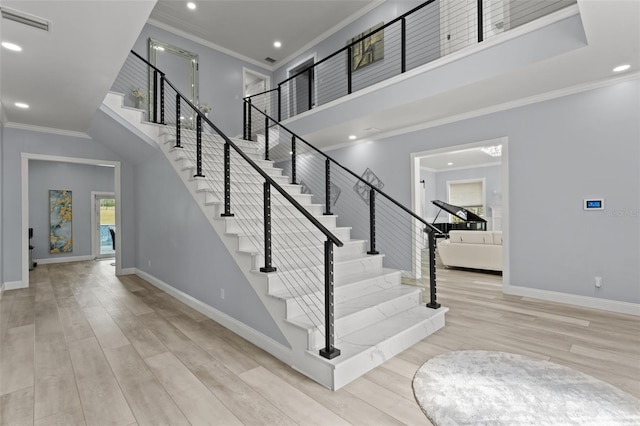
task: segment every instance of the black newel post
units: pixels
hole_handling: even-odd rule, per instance
[[[205,177],[202,173],[202,130],[201,117],[198,113],[196,123],[197,138],[196,155],[197,169],[196,173],[193,177]]]
[[[271,230],[271,208],[270,185],[269,181],[265,181],[264,186],[264,248],[265,266],[260,268],[260,272],[275,272],[276,268],[272,266],[272,250],[271,243],[272,245]]]
[[[330,169],[330,162],[329,158],[326,158],[325,163],[325,210],[324,215],[332,215],[331,208],[331,192]]]
[[[376,255],[380,253],[376,249],[376,235],[375,224],[376,220],[375,211],[375,198],[376,194],[374,189],[375,188],[371,187],[369,192],[370,222],[370,250],[366,253],[370,255]]]
[[[165,123],[165,75],[161,73],[160,82],[160,123],[164,125]]]
[[[264,159],[269,161],[269,117],[265,115],[265,155]]]
[[[434,232],[425,230],[428,234],[429,262],[430,293],[430,302],[426,306],[430,308],[435,309],[440,308],[441,304],[437,303],[436,296],[436,247],[435,236]]]
[[[292,168],[292,173],[291,180],[292,178],[291,184],[296,184],[297,183],[296,178],[296,140],[295,136],[292,136],[291,144],[292,148],[291,154]]]
[[[158,102],[157,104],[158,92],[157,94],[158,88],[158,71],[154,69],[153,86],[153,122],[156,123],[158,122],[157,117],[157,110]]]
[[[328,359],[332,359],[340,355],[340,350],[334,347],[334,285],[333,250],[334,250],[332,241],[328,240],[324,242],[325,280],[325,347],[319,351],[321,356]]]
[[[230,204],[231,199],[230,194],[231,190],[230,175],[230,146],[228,142],[225,142],[224,151],[224,185],[225,189],[224,200],[224,213],[221,214],[222,217],[232,217],[235,216],[231,213]]]
[[[177,92],[176,97],[176,143],[175,147],[178,148],[182,148],[181,143],[181,114],[180,109],[181,99],[179,94]]]

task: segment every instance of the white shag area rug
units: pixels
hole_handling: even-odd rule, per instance
[[[419,368],[413,380],[413,388],[416,399],[425,414],[436,426],[461,425],[501,425],[508,426],[531,425],[572,425],[591,426],[640,425],[640,400],[611,385],[575,370],[553,363],[515,354],[485,351],[457,351],[434,357]]]

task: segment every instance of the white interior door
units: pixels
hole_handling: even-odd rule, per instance
[[[441,53],[443,56],[454,52],[477,42],[477,0],[440,0],[441,30]]]

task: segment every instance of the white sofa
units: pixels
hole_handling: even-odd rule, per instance
[[[445,266],[449,266],[496,271],[502,271],[502,231],[470,231],[462,230],[460,231],[449,231],[449,239],[439,240],[437,244],[438,252],[442,262]]]

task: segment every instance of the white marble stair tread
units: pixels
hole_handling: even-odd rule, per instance
[[[405,285],[398,285],[398,286],[382,290],[358,297],[354,297],[335,304],[334,311],[334,317],[337,330],[340,326],[340,323],[349,319],[349,317],[357,314],[361,315],[369,315],[374,318],[378,318],[381,316],[390,317],[407,310],[415,306],[415,300],[419,300],[421,289],[417,287]],[[321,306],[314,306],[309,313],[309,315],[303,314],[286,320],[290,323],[304,329],[314,329],[317,325],[308,317],[324,319],[323,298],[317,301]],[[367,327],[371,322],[362,325],[361,327]],[[408,298],[406,296],[416,296]]]
[[[306,253],[316,254],[316,259],[311,258],[301,255],[301,249],[295,248],[288,249],[286,255],[282,255],[278,253],[274,253],[273,256],[272,264],[282,272],[289,271],[299,271],[310,268],[318,268],[317,261],[323,259],[323,248],[319,247],[318,246],[317,251],[309,249],[305,250]],[[346,263],[363,259],[367,255],[359,254],[352,255],[349,255],[334,261],[334,264],[340,265],[342,263]]]
[[[320,250],[323,254],[324,248],[324,244],[316,242],[316,244],[312,244],[300,246],[293,248],[288,249],[284,251],[295,253],[299,255],[301,251],[316,250]],[[360,245],[366,240],[360,240],[354,239],[352,240],[343,242],[344,246],[353,246]],[[254,250],[238,250],[239,253],[243,253],[251,255],[259,255],[260,253]],[[350,258],[355,255],[345,255],[345,257],[340,257],[339,261],[340,260],[345,260]],[[340,248],[336,247],[334,253],[334,260],[337,252]],[[226,217],[221,219],[227,219]]]
[[[334,271],[339,268],[348,265],[362,263],[367,263],[365,264],[374,263],[377,259],[374,258],[384,258],[384,254],[379,254],[377,255],[362,255],[350,259],[334,261]],[[322,268],[324,272],[324,265],[319,265],[311,264],[311,261],[307,261],[309,262],[303,266],[299,265],[294,265],[290,268],[286,268],[282,265],[274,274],[283,273],[294,274],[299,273],[303,274],[310,269]],[[335,271],[335,276],[341,275],[336,272]],[[278,266],[274,264],[274,266]]]
[[[285,232],[279,232],[278,234],[283,236],[290,237],[297,237],[304,238],[310,236],[306,233],[302,233],[296,230],[292,231],[293,230],[289,230]],[[244,231],[240,232],[229,232],[226,234],[232,235],[236,235],[239,237],[244,237],[257,238],[262,241],[264,240],[264,236],[261,234],[259,235],[247,233]],[[349,231],[353,228],[349,227],[336,227],[330,231],[335,234],[341,231]],[[316,234],[323,234],[318,230]]]
[[[436,309],[427,308],[424,303],[365,327],[347,335],[335,339],[334,346],[341,351],[341,355],[331,360],[321,357],[318,352],[321,346],[308,351],[308,353],[338,367],[346,367],[347,362],[353,359],[363,362],[358,356],[365,355],[373,364],[363,370],[367,371],[387,360],[431,334],[438,330],[438,317],[443,316],[449,309],[443,307]]]

